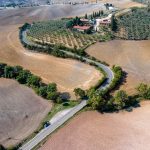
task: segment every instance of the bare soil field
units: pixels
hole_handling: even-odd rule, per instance
[[[75,13],[75,8],[69,7],[71,6],[66,6],[68,10],[62,7],[56,9],[52,5],[52,8],[47,7],[27,8],[1,11],[0,16],[0,44],[1,42],[0,49],[0,61],[7,63],[11,65],[20,65],[27,69],[31,70],[35,74],[41,77],[44,81],[48,83],[50,82],[54,82],[58,85],[58,89],[62,92],[68,92],[73,93],[73,88],[80,87],[87,90],[90,86],[95,85],[100,78],[100,73],[95,68],[85,64],[73,60],[67,59],[62,59],[47,55],[35,53],[30,52],[24,49],[21,44],[18,37],[19,33],[18,27],[22,25],[23,23],[28,22],[47,19],[52,19],[69,14],[70,15]],[[82,11],[78,10],[80,11],[76,13],[80,13]]]
[[[62,128],[57,132],[51,135],[50,139],[39,149],[42,150],[97,150],[145,150],[149,149],[150,145],[149,138],[150,140],[150,132],[148,132],[150,129],[150,102],[146,101],[141,103],[141,107],[135,109],[131,112],[124,111],[117,113],[108,113],[102,114],[98,112],[94,111],[88,112],[84,112],[71,120],[66,126]]]
[[[0,25],[10,25],[15,24],[13,25],[19,24],[23,24],[26,22],[41,21],[46,20],[59,18],[64,17],[68,17],[80,15],[85,15],[85,13],[89,13],[94,11],[97,10],[104,8],[104,6],[100,5],[92,5],[88,4],[90,5],[60,5],[42,6],[36,7],[20,8],[22,9],[17,8],[8,10],[8,9],[0,11]]]
[[[88,48],[87,51],[90,55],[94,56],[99,59],[107,62],[111,65],[120,65],[127,74],[126,83],[125,82],[123,86],[121,86],[121,89],[127,90],[129,94],[131,94],[136,91],[134,90],[137,85],[142,82],[149,83],[150,83],[150,48],[150,42],[149,40],[145,41],[127,41],[119,40],[115,40],[113,41],[112,41],[104,43],[97,43],[94,45]]]
[[[45,116],[50,110],[52,105],[47,101],[43,99],[38,96],[30,89],[20,84],[13,80],[7,79],[2,79],[1,77],[0,82],[0,143],[6,146],[8,146],[13,145],[20,142],[38,128],[39,125],[42,120]]]
[[[136,2],[131,1],[133,0],[99,0],[99,2],[107,3],[111,3],[116,7],[123,9],[124,8],[138,7],[142,7],[146,5]]]

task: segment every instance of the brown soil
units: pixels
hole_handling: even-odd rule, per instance
[[[113,113],[101,114],[98,112],[85,112],[77,116],[72,120],[66,126],[62,128],[57,132],[53,134],[40,150],[96,150],[145,150],[149,149],[150,145],[149,138],[150,140],[150,131],[149,133],[150,127],[150,102],[143,102],[141,107],[134,109],[133,112],[129,112],[125,111],[117,113]]]
[[[140,3],[136,2],[134,2],[131,0],[100,0],[100,2],[107,3],[111,3],[116,7],[121,8],[125,8],[138,7],[143,7],[144,5]]]
[[[31,70],[35,74],[39,76],[46,82],[55,82],[58,86],[59,90],[62,92],[68,92],[73,93],[73,88],[80,87],[84,89],[87,89],[93,85],[95,85],[100,78],[100,73],[95,68],[77,61],[66,59],[62,59],[47,55],[35,53],[30,52],[24,49],[21,44],[18,37],[19,31],[18,27],[23,23],[29,21],[34,21],[48,19],[52,19],[56,17],[63,16],[68,14],[70,15],[74,13],[75,9],[71,7],[65,7],[60,6],[57,8],[53,6],[51,7],[47,7],[27,8],[1,11],[0,16],[0,44],[1,42],[0,49],[0,61],[13,65],[20,65],[27,69]],[[66,8],[69,10],[64,9]]]
[[[90,55],[94,56],[99,59],[107,62],[112,65],[120,65],[127,74],[127,76],[126,83],[120,88],[126,90],[130,93],[133,93],[136,86],[141,82],[150,83],[150,59],[150,49],[149,51],[150,46],[150,42],[149,40],[145,41],[127,41],[119,40],[115,40],[113,41],[102,43],[97,43],[94,45],[88,48],[87,51]]]
[[[34,131],[36,130],[42,120],[48,112],[49,112],[51,108],[51,104],[47,101],[43,99],[38,96],[30,89],[20,84],[13,80],[7,79],[2,79],[1,77],[0,82],[0,143],[6,146],[14,145],[15,144],[20,142]]]

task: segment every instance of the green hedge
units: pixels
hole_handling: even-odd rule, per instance
[[[46,99],[51,100],[52,100],[57,103],[57,99],[58,100],[60,101],[61,95],[62,94],[57,91],[57,85],[54,83],[46,84],[42,82],[41,78],[33,74],[28,70],[24,70],[21,66],[10,66],[6,64],[2,63],[0,63],[0,76],[1,78],[5,78],[14,79],[20,83],[32,88],[38,95]]]

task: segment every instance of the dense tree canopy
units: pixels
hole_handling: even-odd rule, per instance
[[[80,88],[75,88],[74,91],[76,97],[82,99],[84,98],[86,94],[85,95],[85,91]]]

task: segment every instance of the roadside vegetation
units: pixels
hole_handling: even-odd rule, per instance
[[[145,40],[150,39],[150,5],[147,6],[149,7],[141,8],[132,8],[131,11],[126,14],[123,15],[117,18],[116,17],[117,28],[117,32],[115,34],[117,38],[125,39],[130,40]]]
[[[88,102],[89,106],[93,109],[99,110],[100,112],[117,111],[133,106],[133,107],[137,105],[141,100],[150,100],[150,86],[147,85],[143,83],[142,83],[136,88],[137,92],[135,95],[131,95],[131,96],[126,93],[126,91],[122,90],[117,91],[113,96],[104,95],[103,91],[99,91],[94,89],[90,89],[88,92],[89,101]]]

